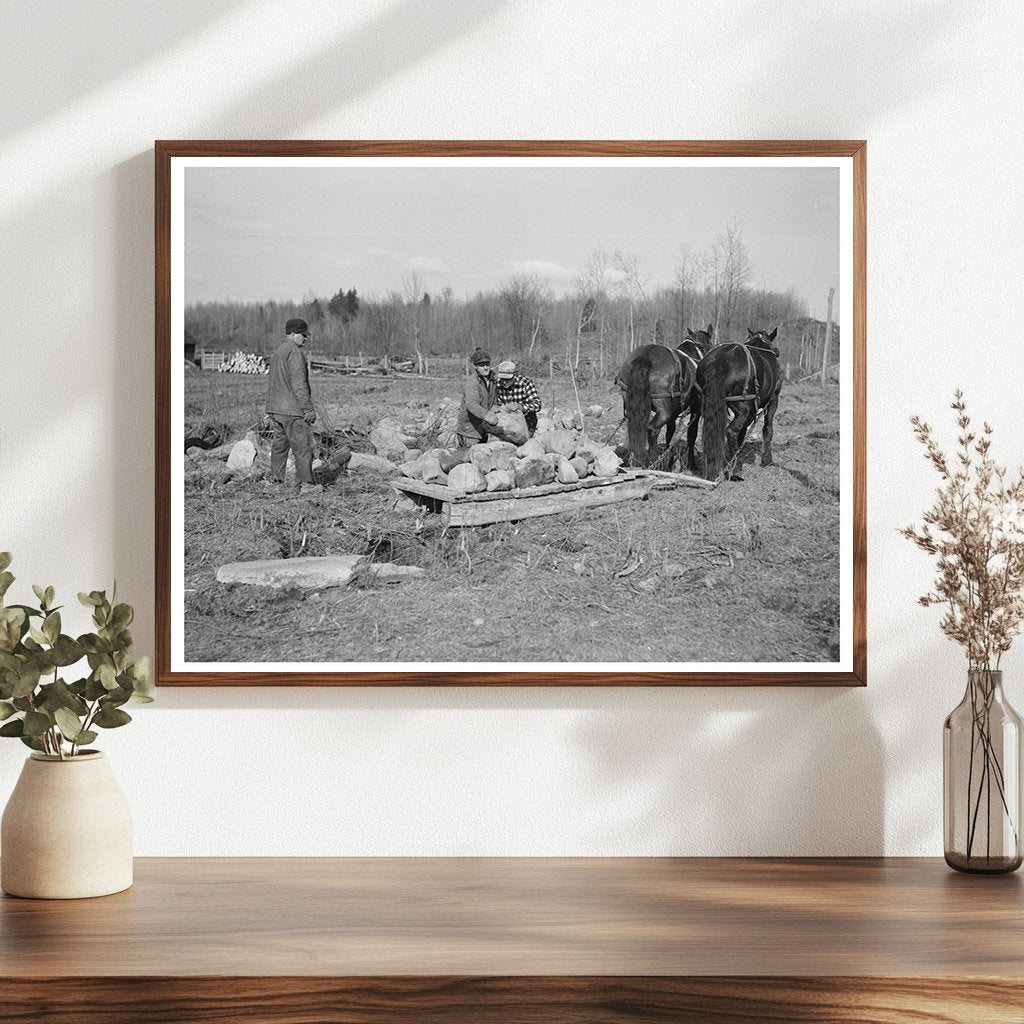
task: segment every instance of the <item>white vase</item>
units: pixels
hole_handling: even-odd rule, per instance
[[[130,888],[133,878],[132,824],[130,809],[103,752],[91,751],[62,760],[54,756],[35,752],[27,759],[2,817],[0,828],[0,887],[10,895],[46,899],[68,899],[108,895]]]

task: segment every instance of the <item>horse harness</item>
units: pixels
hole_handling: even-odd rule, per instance
[[[747,359],[748,367],[748,373],[744,385],[744,394],[726,397],[726,403],[735,403],[749,401],[753,401],[755,414],[761,411],[765,404],[761,397],[758,385],[757,366],[751,351],[751,346],[746,344],[742,346]],[[774,352],[758,346],[759,350],[776,358]]]
[[[684,360],[688,361],[694,366],[694,375],[697,363],[687,354],[678,349],[669,348],[668,350],[675,358],[678,365],[679,375],[676,380],[680,382],[685,377]],[[683,392],[681,384],[676,389],[663,393],[656,393],[652,392],[650,397],[652,401],[665,399],[680,400],[683,396]]]

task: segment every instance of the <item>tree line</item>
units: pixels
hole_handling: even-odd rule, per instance
[[[200,347],[268,353],[280,341],[285,320],[300,316],[310,324],[310,349],[332,356],[363,354],[414,358],[422,367],[425,356],[461,357],[478,345],[487,348],[498,358],[509,356],[533,366],[551,360],[587,368],[600,375],[621,363],[631,349],[645,343],[677,344],[685,338],[687,328],[704,329],[711,323],[715,342],[744,340],[748,323],[756,328],[808,320],[806,303],[791,290],[776,291],[754,283],[754,270],[738,224],[731,224],[702,252],[679,246],[672,283],[652,285],[638,254],[598,247],[591,253],[565,293],[557,296],[548,281],[535,274],[514,274],[490,289],[457,298],[450,286],[432,293],[415,272],[402,279],[401,286],[382,294],[362,295],[355,286],[341,287],[329,298],[311,294],[292,302],[206,302],[190,305],[185,312],[185,328]]]

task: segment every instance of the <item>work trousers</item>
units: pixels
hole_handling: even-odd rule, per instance
[[[280,414],[272,414],[273,433],[271,447],[271,460],[270,475],[273,480],[284,482],[289,449],[294,453],[297,478],[300,483],[314,483],[312,467],[313,441],[311,428],[302,416],[292,416]]]

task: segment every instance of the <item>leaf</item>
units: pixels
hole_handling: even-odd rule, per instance
[[[39,585],[33,583],[32,589],[38,600],[41,606],[45,608],[47,606],[46,595],[46,589]]]
[[[55,644],[61,632],[61,618],[59,612],[54,611],[47,615],[41,627],[41,631],[46,637],[50,644]]]
[[[88,704],[72,691],[64,679],[58,679],[52,683],[41,686],[39,697],[36,702],[37,709],[55,712],[59,708],[63,708],[82,718],[88,713]]]
[[[101,664],[96,672],[97,677],[105,689],[109,691],[117,689],[119,685],[114,668],[109,664]]]
[[[38,685],[40,677],[40,669],[34,665],[25,665],[22,670],[17,683],[13,686],[12,697],[22,698],[30,696],[35,690]]]
[[[52,723],[49,715],[36,711],[30,711],[25,714],[23,725],[24,725],[24,735],[31,737],[39,737],[46,733],[50,728]]]
[[[87,607],[95,607],[98,602],[95,592],[88,594],[81,592],[79,592],[77,596],[81,604]]]
[[[44,594],[46,607],[51,609],[55,598],[55,588],[52,586],[47,586]]]
[[[113,607],[110,619],[110,625],[116,628],[120,629],[130,625],[134,618],[134,611],[131,605],[124,603],[120,603]]]
[[[12,556],[10,552],[6,551],[0,551],[0,571],[6,570],[10,565],[12,561]]]
[[[0,701],[0,721],[4,721],[9,718],[17,712],[17,710],[14,705],[6,701]]]
[[[108,692],[96,676],[92,675],[85,681],[85,686],[82,695],[87,701],[94,701],[106,695]]]
[[[85,650],[91,654],[108,655],[111,651],[111,646],[108,640],[95,634],[82,634],[77,641]],[[96,667],[90,658],[90,665],[93,669]]]
[[[0,572],[0,599],[2,599],[13,582],[15,578],[11,573],[4,571]]]
[[[64,707],[60,707],[55,710],[54,715],[56,723],[64,737],[72,742],[79,742],[79,736],[82,731],[82,721],[74,712]]]
[[[151,703],[155,698],[155,686],[152,679],[150,661],[149,657],[142,657],[132,664],[128,670],[132,681],[133,691],[132,703]]]
[[[50,643],[49,637],[39,629],[32,627],[29,630],[29,636],[37,645],[46,645]]]
[[[0,728],[0,737],[20,737],[24,735],[24,721],[20,718],[5,723]]]
[[[56,638],[53,649],[50,653],[52,663],[58,667],[66,667],[74,664],[81,660],[86,654],[85,650],[78,642],[68,635],[62,634]]]
[[[127,724],[132,721],[131,715],[119,708],[110,706],[105,704],[100,709],[95,716],[92,723],[101,728],[108,729],[116,728]]]
[[[29,737],[22,735],[20,738],[22,743],[23,743],[35,751],[45,752],[45,748],[39,738]]]
[[[93,742],[97,738],[98,734],[97,732],[90,730],[86,730],[79,733],[78,737],[75,741],[77,744],[82,745]]]

